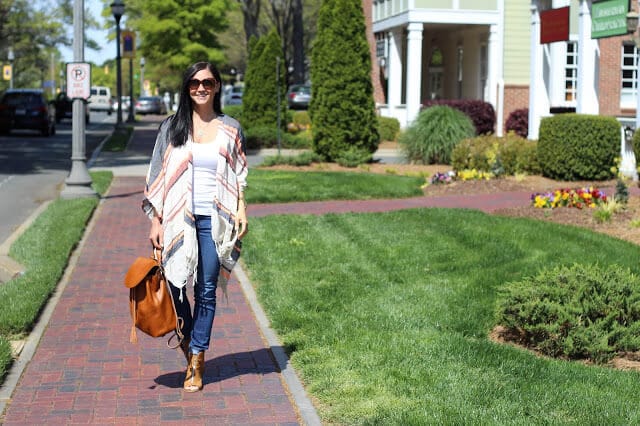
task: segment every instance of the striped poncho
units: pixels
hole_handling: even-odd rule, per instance
[[[145,213],[151,218],[158,215],[161,219],[164,232],[162,262],[166,278],[176,287],[183,288],[189,278],[195,276],[197,266],[198,250],[192,199],[192,187],[193,169],[192,165],[191,138],[183,146],[175,147],[170,143],[168,132],[171,116],[160,125],[147,176],[142,207]],[[221,144],[211,144],[212,149],[218,148],[219,152],[216,174],[216,185],[217,189],[213,202],[213,213],[211,219],[212,235],[221,265],[218,284],[226,294],[226,285],[232,269],[240,254],[240,242],[237,238],[235,223],[240,193],[244,191],[248,169],[244,149],[244,135],[238,122],[229,116],[221,115],[218,127],[218,139],[222,133],[225,142]]]

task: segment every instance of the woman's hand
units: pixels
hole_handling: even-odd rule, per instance
[[[242,197],[238,202],[238,208],[237,213],[235,219],[235,226],[238,233],[238,239],[242,239],[246,235],[248,231],[248,224],[246,212],[246,203]]]
[[[163,246],[163,235],[164,233],[160,218],[156,216],[152,220],[149,234],[149,238],[153,247],[156,249],[162,250]]]

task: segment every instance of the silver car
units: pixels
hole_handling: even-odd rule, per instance
[[[145,96],[138,99],[135,104],[135,112],[138,114],[158,114],[162,115],[167,114],[167,110],[166,106],[161,97],[157,96]]]
[[[287,97],[288,103],[290,109],[307,109],[311,100],[311,86],[305,85],[291,85],[287,93]]]

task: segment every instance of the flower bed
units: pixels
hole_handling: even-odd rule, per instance
[[[604,192],[592,187],[577,189],[558,189],[553,192],[543,193],[535,193],[531,195],[531,203],[536,208],[545,208],[568,207],[581,209],[585,207],[594,208],[607,202],[607,198]]]

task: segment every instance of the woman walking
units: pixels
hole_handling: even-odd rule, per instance
[[[183,388],[190,393],[203,388],[204,354],[209,347],[216,306],[216,290],[219,285],[225,292],[227,280],[240,253],[240,241],[247,232],[248,227],[244,194],[248,169],[244,149],[244,136],[239,122],[221,112],[221,79],[218,70],[209,62],[198,62],[189,67],[184,74],[177,112],[160,125],[147,177],[143,209],[151,220],[149,238],[154,248],[162,250],[162,263],[166,278],[170,282],[178,316],[182,319],[181,331],[185,338],[179,343],[188,364]],[[185,289],[187,281],[194,277],[194,308],[192,313]]]

